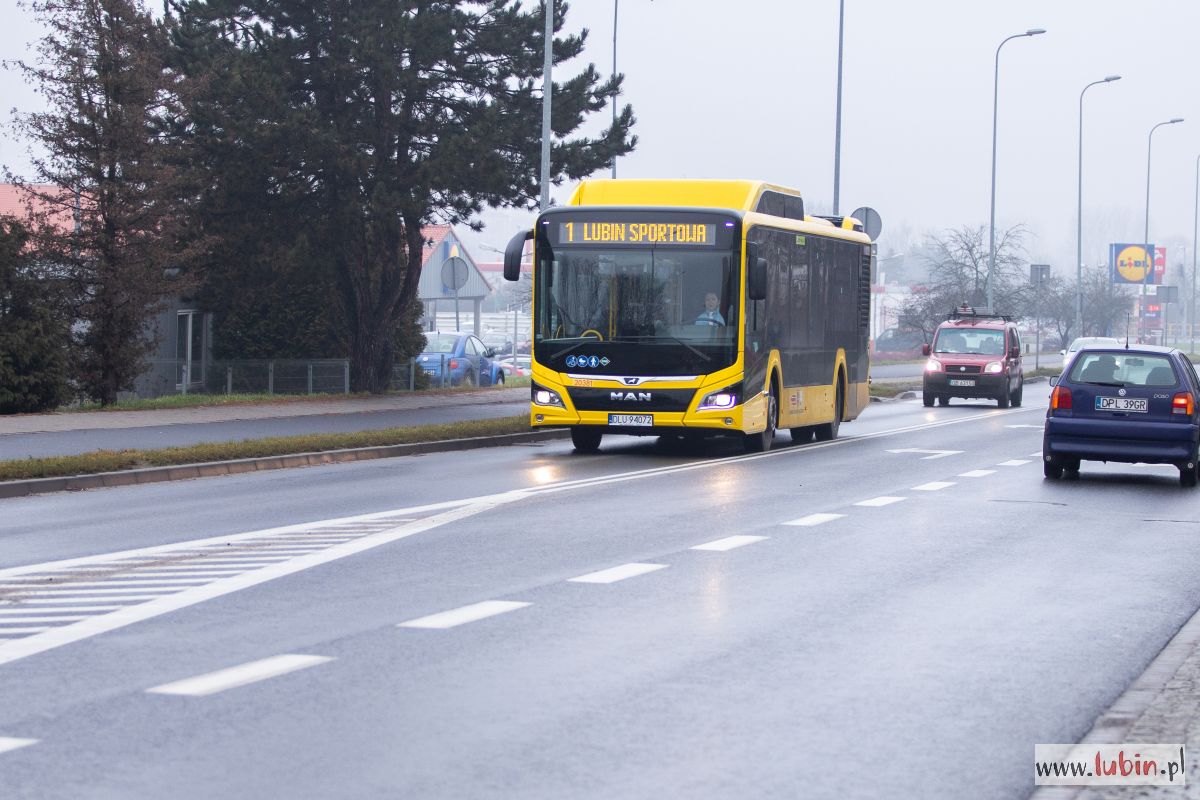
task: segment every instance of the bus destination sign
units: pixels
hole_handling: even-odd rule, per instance
[[[670,222],[572,221],[558,224],[558,240],[560,244],[594,244],[652,246],[674,245],[687,246],[712,246],[716,244],[716,224]]]

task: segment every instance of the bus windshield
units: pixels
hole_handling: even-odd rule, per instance
[[[732,285],[728,253],[642,250],[573,250],[557,248],[553,266],[553,283],[547,289],[542,310],[541,341],[568,340],[585,336],[608,341],[635,341],[645,343],[687,341],[709,344],[735,341],[737,328],[737,305],[729,292]]]

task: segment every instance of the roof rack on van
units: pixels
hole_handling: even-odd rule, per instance
[[[964,319],[1000,319],[1006,322],[1012,322],[1012,315],[994,313],[992,309],[984,307],[978,308],[964,305],[957,308],[947,315],[947,320]]]

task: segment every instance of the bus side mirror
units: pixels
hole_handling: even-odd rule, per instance
[[[923,356],[929,356],[931,353],[931,349],[930,344],[926,343],[922,345],[921,351]]]
[[[514,235],[506,247],[504,255],[504,278],[509,281],[520,281],[521,267],[525,242],[533,237],[533,230],[527,230]]]
[[[748,266],[747,285],[747,295],[749,300],[765,300],[767,293],[767,265],[766,260],[758,256],[758,246],[754,243],[746,243],[746,262]]]

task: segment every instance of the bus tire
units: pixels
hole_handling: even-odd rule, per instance
[[[845,391],[844,382],[839,374],[835,399],[834,416],[833,420],[829,423],[816,426],[816,440],[821,441],[830,441],[837,438],[840,428],[840,424],[843,411]]]
[[[793,443],[802,444],[811,442],[814,435],[814,431],[812,426],[802,426],[789,429]]]
[[[776,390],[772,381],[772,387],[768,397],[767,424],[764,430],[758,433],[743,435],[743,442],[744,450],[748,453],[759,453],[768,451],[772,445],[775,435],[778,416],[778,403]]]
[[[583,453],[594,453],[598,451],[603,435],[602,431],[594,428],[586,427],[572,427],[570,430],[572,443],[576,452]]]

